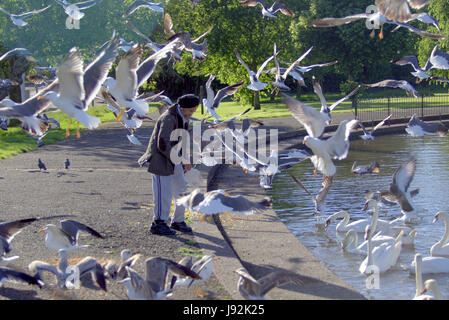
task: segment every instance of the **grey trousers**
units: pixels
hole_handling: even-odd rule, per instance
[[[172,199],[178,199],[181,193],[186,192],[186,183],[184,177],[184,171],[182,165],[179,164],[174,167],[174,174],[169,176],[161,176],[153,174],[152,175],[153,195],[154,205],[154,220],[162,220],[167,222],[169,217],[171,207]],[[185,207],[176,205],[175,201],[175,210],[172,218],[172,222],[183,222],[184,220]]]

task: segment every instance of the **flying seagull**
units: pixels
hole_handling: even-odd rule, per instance
[[[382,87],[399,88],[404,89],[408,95],[412,95],[416,98],[418,98],[418,92],[414,89],[412,85],[410,85],[407,81],[403,80],[396,80],[388,79],[372,84],[363,84],[363,86],[370,87]]]
[[[379,10],[380,13],[388,19],[394,21],[405,22],[409,21],[412,17],[412,12],[411,14],[410,5],[414,9],[421,9],[426,5],[432,0],[376,0],[375,4]]]
[[[267,198],[257,202],[251,201],[242,196],[227,196],[225,191],[220,189],[203,193],[198,189],[196,189],[189,194],[176,200],[178,205],[182,205],[191,212],[198,212],[207,215],[219,214],[226,212],[236,213],[245,215],[249,215],[255,212],[269,209],[271,205],[271,200]]]
[[[409,64],[413,66],[414,71],[410,73],[415,76],[419,79],[425,79],[430,77],[431,76],[427,73],[434,67],[430,61],[430,57],[427,61],[423,69],[419,65],[419,64],[418,60],[416,56],[405,56],[399,59],[393,60],[392,59],[391,63],[402,66]]]
[[[437,69],[448,70],[449,68],[449,53],[444,52],[440,50],[438,45],[435,45],[435,46],[432,51],[431,55],[429,59],[432,64],[433,68]]]
[[[8,222],[4,222],[0,223],[0,266],[9,263],[9,262],[18,258],[18,256],[15,256],[6,258],[5,255],[11,251],[10,243],[17,234],[21,232],[23,228],[39,219],[37,218],[25,218],[27,219],[22,219]]]
[[[418,29],[407,23],[403,22],[395,22],[386,18],[386,17],[379,12],[373,13],[361,13],[338,18],[330,17],[318,19],[312,21],[312,25],[315,27],[333,27],[342,25],[346,24],[362,19],[366,19],[371,23],[380,25],[381,30],[379,34],[379,38],[383,40],[383,24],[393,24],[398,27],[402,27],[407,29],[411,32],[417,33],[418,35],[432,39],[446,39],[446,36],[441,34],[436,34],[428,32]],[[374,27],[370,35],[372,38],[375,34],[375,29]],[[398,29],[396,28],[394,31]]]
[[[360,137],[364,140],[374,140],[374,136],[373,135],[374,133],[377,129],[385,124],[385,122],[391,118],[392,114],[391,114],[381,121],[369,131],[366,129],[362,123],[363,122],[359,122],[359,126],[360,126],[363,132],[363,135]]]
[[[66,14],[74,20],[78,20],[82,19],[85,15],[85,13],[80,11],[91,7],[97,4],[98,3],[102,2],[102,0],[89,0],[76,3],[70,3],[66,0],[54,0],[56,3],[62,6]]]
[[[236,273],[240,276],[237,284],[237,288],[243,298],[250,300],[264,300],[267,293],[272,289],[289,283],[293,283],[298,286],[303,285],[303,277],[291,271],[274,271],[262,277],[257,280],[251,276],[245,268],[240,268],[234,271]]]
[[[281,76],[281,72],[279,64],[279,63],[276,57],[279,52],[277,52],[276,47],[276,42],[274,45],[274,55],[273,55],[276,68],[277,72],[276,70],[275,81],[271,83],[274,87],[278,89],[283,91],[287,91],[292,90],[284,83],[287,78],[287,77],[292,70],[308,55],[313,48],[313,46],[309,48],[306,52],[287,68]]]
[[[349,140],[349,136],[352,130],[357,127],[359,121],[355,119],[351,120],[345,120],[340,123],[334,135],[327,140],[323,140],[309,136],[304,137],[303,143],[311,149],[314,154],[311,158],[312,163],[314,164],[315,170],[319,170],[323,175],[329,177],[334,176],[336,172],[336,168],[332,160],[333,159],[342,160],[346,158],[349,152],[350,143]]]
[[[414,211],[415,209],[412,203],[410,191],[408,190],[411,183],[415,174],[416,168],[416,159],[412,158],[410,160],[400,166],[394,173],[392,181],[390,185],[390,192],[395,196],[399,203],[403,214],[408,214]]]
[[[211,74],[206,84],[206,91],[207,95],[206,99],[203,99],[203,104],[206,108],[207,112],[208,112],[212,115],[215,120],[221,120],[221,118],[215,111],[218,107],[221,101],[228,96],[232,95],[243,85],[244,81],[242,81],[233,85],[225,86],[227,87],[220,89],[215,95],[212,88],[211,89],[211,84],[215,77],[213,74]]]
[[[160,3],[155,3],[142,0],[136,0],[128,7],[126,11],[121,17],[126,18],[133,13],[138,9],[142,7],[144,7],[156,12],[163,12],[164,10],[162,6],[160,6]]]
[[[22,27],[28,24],[24,19],[28,18],[34,15],[42,12],[46,10],[52,6],[50,5],[40,9],[29,11],[31,12],[26,12],[18,14],[12,14],[4,9],[0,7],[0,11],[8,15],[12,21],[14,25],[21,27]]]
[[[293,17],[294,19],[295,15],[286,5],[281,2],[277,1],[274,2],[270,8],[266,8],[264,1],[260,0],[245,0],[240,2],[240,4],[245,6],[254,7],[258,5],[258,4],[261,5],[262,9],[262,15],[265,17],[274,18],[278,17],[274,14],[278,11],[281,11],[281,13],[287,16]]]
[[[322,186],[316,196],[315,196],[306,188],[305,187],[299,179],[291,174],[290,175],[295,182],[311,197],[314,203],[315,209],[315,215],[320,215],[324,213],[325,211],[325,204],[326,198],[332,186],[333,180],[333,176],[323,176]]]
[[[405,129],[407,133],[413,137],[417,137],[425,135],[425,134],[430,135],[438,135],[442,137],[446,136],[448,132],[448,128],[441,122],[428,123],[417,118],[417,114],[413,114],[409,121],[407,126]]]
[[[57,226],[53,224],[49,224],[39,231],[40,232],[46,231],[45,243],[48,248],[54,250],[62,250],[60,249],[69,250],[88,247],[85,245],[78,245],[78,239],[80,233],[86,233],[98,238],[104,239],[104,237],[98,232],[92,228],[84,224],[74,220],[70,220],[61,220],[60,223],[61,227],[57,227]]]
[[[285,94],[282,94],[284,98],[283,98],[282,102],[287,105],[293,117],[304,126],[309,136],[313,138],[319,138],[323,133],[326,126],[331,123],[332,119],[330,115],[330,112],[341,103],[355,94],[360,88],[358,85],[353,91],[330,106],[329,107],[322,92],[321,87],[317,81],[314,81],[314,90],[320,99],[322,104],[320,111],[308,105]]]
[[[235,50],[235,54],[238,60],[245,68],[249,74],[249,78],[251,83],[246,87],[249,89],[255,91],[259,91],[263,89],[268,85],[259,81],[259,78],[264,69],[268,63],[269,62],[275,57],[271,56],[262,63],[257,72],[257,73],[251,70],[243,60],[237,50]]]

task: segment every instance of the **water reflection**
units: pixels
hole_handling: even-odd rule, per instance
[[[449,191],[447,187],[449,179],[449,143],[447,138],[434,137],[412,138],[404,134],[377,137],[374,141],[365,141],[359,140],[351,142],[351,150],[347,159],[335,162],[337,171],[332,188],[328,195],[326,203],[326,216],[344,208],[350,213],[352,219],[367,218],[366,214],[361,209],[365,200],[364,190],[374,190],[388,189],[394,172],[400,165],[413,155],[417,161],[417,170],[410,188],[420,188],[420,193],[413,199],[414,203],[425,210],[424,217],[419,225],[414,226],[417,230],[414,247],[403,247],[396,266],[380,276],[380,289],[366,290],[366,277],[360,274],[358,269],[365,256],[341,252],[339,242],[345,234],[336,234],[334,223],[325,231],[316,228],[317,218],[310,215],[315,211],[312,199],[301,189],[296,184],[286,172],[276,176],[270,194],[273,198],[274,208],[281,219],[306,247],[321,260],[335,273],[367,297],[371,299],[412,299],[415,293],[415,277],[402,269],[400,265],[409,265],[413,260],[415,252],[421,253],[424,257],[430,255],[430,247],[441,238],[444,232],[444,225],[442,221],[432,224],[435,213],[440,210],[448,210]],[[313,167],[310,161],[292,167],[288,172],[300,178],[305,186],[315,195],[321,187],[321,177],[313,178]],[[363,166],[376,159],[380,165],[380,174],[357,176],[350,171],[355,159]],[[449,277],[443,273],[438,275],[423,275],[423,280],[434,278],[439,284],[443,298],[449,299]],[[381,219],[392,219],[392,215],[400,216],[400,207],[389,209],[387,218],[379,214]]]

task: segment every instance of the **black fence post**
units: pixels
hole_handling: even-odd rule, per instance
[[[357,98],[353,98],[352,101],[352,106],[354,110],[355,117],[357,118],[358,114],[358,100]]]
[[[204,96],[205,98],[205,90],[204,86],[200,86],[200,98],[201,112],[202,116],[204,114],[204,110],[203,101],[202,103]]]
[[[424,96],[425,95],[421,94],[421,119],[425,118],[424,117],[424,111],[423,113],[424,105]]]

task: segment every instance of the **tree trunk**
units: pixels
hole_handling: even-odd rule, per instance
[[[259,91],[255,91],[254,93],[254,97],[253,102],[254,110],[259,110],[261,109],[260,104],[260,98]]]

